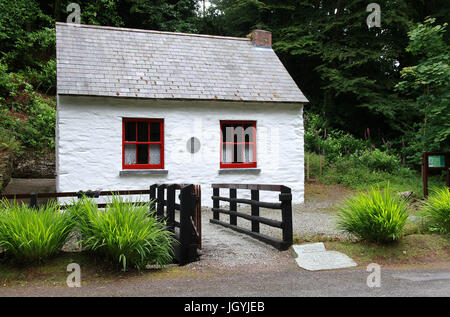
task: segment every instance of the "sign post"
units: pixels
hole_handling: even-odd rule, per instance
[[[446,179],[446,183],[447,187],[450,187],[450,152],[422,152],[422,176],[424,192],[424,197],[428,197],[428,171],[436,171],[443,170],[447,172]]]

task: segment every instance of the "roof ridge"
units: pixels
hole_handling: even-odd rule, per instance
[[[250,39],[246,37],[240,37],[222,36],[202,34],[189,33],[175,32],[164,31],[150,30],[143,29],[125,28],[120,27],[102,26],[96,25],[78,24],[72,23],[56,22],[55,25],[66,26],[80,27],[85,28],[90,28],[108,30],[116,31],[135,32],[145,33],[160,34],[196,37],[211,38],[220,39],[235,40],[246,41],[250,41]]]

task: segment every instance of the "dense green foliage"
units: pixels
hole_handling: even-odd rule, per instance
[[[332,162],[322,155],[321,163],[319,155],[312,153],[306,153],[306,161],[309,162],[309,175],[310,181],[318,180],[322,183],[329,184],[340,184],[346,187],[356,190],[367,190],[374,186],[386,187],[389,182],[393,191],[400,192],[412,191],[414,197],[419,199],[423,197],[423,184],[420,176],[420,172],[415,171],[405,167],[401,167],[391,173],[370,168],[361,162],[358,157],[352,156],[343,157]],[[429,179],[430,186],[440,186],[444,183],[441,175],[435,175]],[[322,173],[320,173],[320,166],[322,166]]]
[[[450,141],[447,130],[446,114],[450,113],[449,102],[418,111],[419,105],[405,91],[395,89],[400,81],[414,80],[402,75],[405,68],[424,63],[426,59],[412,49],[422,42],[432,42],[438,38],[440,56],[440,70],[448,70],[449,49],[443,50],[448,44],[449,37],[443,26],[450,16],[450,3],[446,1],[378,0],[381,9],[381,28],[373,27],[369,29],[366,23],[367,16],[366,7],[370,2],[356,0],[352,1],[290,0],[285,1],[265,0],[216,0],[219,10],[211,9],[209,18],[219,26],[215,31],[225,34],[243,36],[256,26],[273,32],[273,47],[310,102],[306,111],[327,116],[326,128],[342,130],[362,139],[368,128],[371,132],[372,144],[380,147],[384,140],[391,140],[392,144],[409,163],[416,166],[420,163],[418,155],[425,150],[450,150]],[[418,122],[422,122],[426,110],[436,112],[432,115],[436,120],[427,123],[430,134],[425,144],[417,141]],[[422,31],[423,25],[417,24],[429,16],[436,18],[437,32]],[[449,81],[442,75],[439,80],[440,84]],[[438,121],[439,115],[445,116],[442,121]]]
[[[84,250],[97,254],[121,266],[123,271],[131,267],[142,269],[148,264],[164,265],[171,262],[173,254],[173,241],[172,233],[168,231],[163,223],[158,221],[154,213],[149,212],[149,204],[137,204],[129,202],[124,202],[122,198],[114,196],[103,212],[97,206],[91,199],[85,198],[81,199],[68,209],[69,213],[73,215],[77,227],[81,234],[81,243]]]
[[[401,159],[405,146],[399,150],[392,146],[392,141],[382,139],[379,145],[375,147],[370,129],[366,129],[363,139],[356,138],[349,133],[341,130],[327,128],[327,121],[323,115],[307,114],[304,119],[305,133],[305,166],[308,179],[317,179],[324,183],[335,183],[359,190],[364,190],[376,185],[383,187],[389,182],[395,191],[413,191],[413,195],[417,198],[421,198],[423,194],[422,183],[420,173],[403,164]],[[432,175],[429,181],[431,186],[439,186],[445,183],[446,173]]]
[[[59,253],[62,247],[67,241],[73,226],[72,220],[69,214],[65,213],[61,213],[59,206],[56,202],[50,202],[46,205],[40,207],[38,210],[31,208],[24,204],[20,205],[15,202],[11,203],[5,199],[0,202],[0,246],[4,251],[6,258],[15,262],[20,263],[40,262]]]
[[[379,243],[386,243],[396,241],[401,237],[401,233],[408,217],[406,212],[407,208],[406,201],[402,200],[399,195],[393,195],[388,185],[383,191],[373,188],[367,193],[361,193],[354,197],[345,200],[343,206],[339,208],[338,219],[338,228],[367,241]]]
[[[3,128],[0,128],[0,152],[4,151],[8,151],[14,154],[18,154],[21,150],[21,146],[19,142],[11,135],[10,131],[7,130]]]
[[[403,68],[401,72],[402,81],[397,84],[396,89],[413,99],[408,104],[409,109],[416,117],[411,128],[407,130],[405,137],[409,140],[410,146],[406,149],[408,157],[415,161],[420,161],[420,153],[423,149],[430,151],[450,151],[450,46],[444,40],[447,23],[442,26],[433,24],[436,19],[427,19],[424,24],[419,24],[408,32],[410,40],[406,50],[420,59],[416,65]]]
[[[424,205],[423,212],[426,220],[429,227],[432,231],[436,231],[442,233],[450,233],[450,190],[444,187],[442,188],[435,188],[432,193],[427,200]]]
[[[449,54],[449,38],[446,24],[450,15],[450,2],[443,0],[377,0],[381,8],[381,27],[367,27],[367,2],[359,0],[337,0],[333,1],[313,0],[213,0],[211,5],[204,13],[201,9],[202,0],[87,0],[80,3],[81,23],[147,29],[238,36],[245,36],[257,27],[269,30],[273,35],[273,48],[310,102],[306,108],[307,115],[320,114],[324,119],[322,129],[316,133],[322,136],[325,132],[334,137],[327,140],[313,139],[310,134],[306,143],[310,151],[323,152],[329,157],[375,148],[400,157],[403,162],[416,167],[420,164],[420,153],[425,150],[450,151]],[[55,100],[44,95],[54,96],[56,83],[54,22],[65,22],[68,15],[66,9],[71,0],[0,0],[0,128],[12,131],[15,138],[25,147],[41,150],[53,149]],[[27,119],[22,125],[16,121]]]

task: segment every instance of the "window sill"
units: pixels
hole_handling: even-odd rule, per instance
[[[261,171],[261,169],[257,168],[225,168],[223,169],[219,169],[218,173],[221,174],[227,174],[242,173],[255,174],[259,174]]]
[[[162,169],[154,169],[142,170],[136,169],[138,170],[133,170],[129,169],[131,170],[122,170],[119,172],[119,176],[136,175],[166,175],[168,174],[168,170]]]

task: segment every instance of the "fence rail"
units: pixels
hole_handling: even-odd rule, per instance
[[[175,260],[181,265],[189,263],[198,259],[197,248],[201,248],[201,188],[199,185],[185,184],[153,184],[146,190],[121,190],[99,191],[88,191],[49,193],[13,194],[0,195],[0,199],[29,199],[29,205],[34,208],[38,208],[38,198],[53,198],[74,197],[78,198],[85,196],[93,198],[97,198],[101,196],[124,195],[149,195],[150,206],[150,210],[155,210],[156,216],[161,220],[165,220],[169,231],[173,232],[177,241],[174,245]],[[107,207],[107,203],[96,203],[99,208]],[[175,220],[176,211],[179,211],[179,221]],[[178,190],[179,203],[176,203],[176,194]],[[59,206],[63,209],[70,205]]]
[[[213,201],[213,219],[209,219],[211,223],[218,224],[236,231],[250,236],[273,246],[279,250],[286,250],[293,244],[292,219],[292,196],[290,188],[282,185],[244,184],[212,184],[213,196],[211,197]],[[260,233],[260,223],[270,226],[282,229],[282,240],[277,239]],[[259,208],[281,209],[281,221],[266,218],[259,215]],[[263,202],[259,200],[260,195],[260,191],[273,191],[280,192],[279,197],[279,203]],[[237,189],[245,189],[251,191],[251,199],[241,199],[237,198]],[[238,217],[251,221],[251,230],[236,226]],[[251,215],[237,211],[237,203],[239,203],[251,205]],[[229,215],[230,222],[228,223],[220,220],[220,214],[225,214]],[[220,196],[220,188],[225,189],[229,189],[229,197]],[[220,207],[220,201],[224,201],[229,202],[229,211]]]

